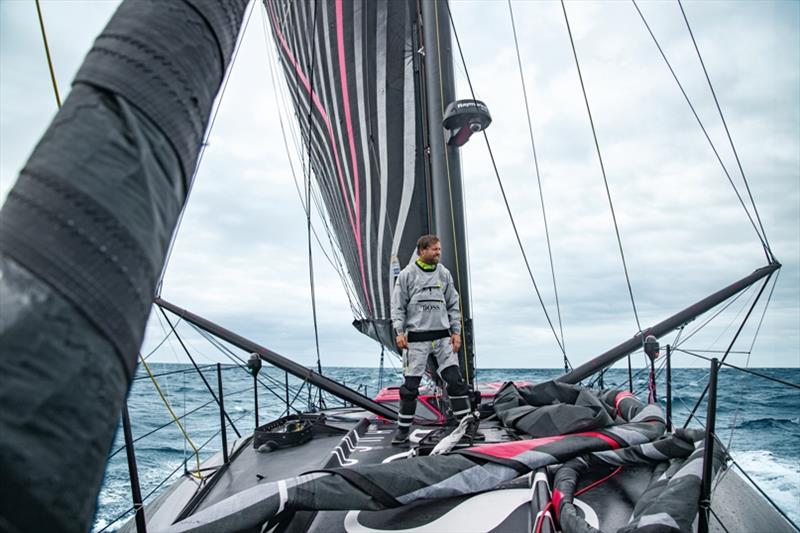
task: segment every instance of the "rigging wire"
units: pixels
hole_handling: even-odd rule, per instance
[[[190,325],[213,346],[235,364],[235,368],[241,369],[249,375],[251,375],[244,360],[237,356],[234,352],[229,349],[211,334],[192,324]],[[270,387],[263,382],[260,377],[256,377],[257,381],[268,391],[279,400],[283,401],[283,397],[278,394]],[[277,379],[266,373],[261,374],[276,387],[285,387]],[[288,387],[290,392],[294,392],[293,387]]]
[[[56,78],[49,46],[46,34],[44,22],[40,4],[40,0],[36,0],[35,3],[42,37],[47,60],[47,62],[57,106],[60,109],[62,105]]]
[[[317,314],[312,245],[311,202],[311,149],[313,108],[309,104],[309,111],[307,117],[307,149],[308,159],[307,172],[304,177],[306,182],[306,203],[308,258],[309,277],[315,346],[317,358],[317,367],[318,373],[322,373]],[[316,59],[316,42],[317,12],[318,1],[314,0],[312,28],[309,36],[311,52],[311,57],[309,66],[309,99],[314,89],[314,75]],[[324,405],[322,394],[322,390],[318,387],[318,404]]]
[[[545,305],[540,291],[536,282],[526,253],[510,207],[497,165],[486,130],[483,130],[484,139],[493,168],[507,212],[520,250],[527,270],[543,312],[552,332],[558,346],[564,356],[566,356],[566,352],[556,331]],[[466,73],[466,77],[472,98],[476,99],[474,89],[469,75],[460,41],[450,12],[449,3],[445,3],[448,10],[448,14],[460,57]]]
[[[160,297],[164,278],[186,210],[192,192],[194,187],[195,179],[198,173],[216,121],[232,72],[248,27],[254,7],[258,0],[251,0],[243,26],[237,38],[228,67],[225,73],[220,90],[214,104],[210,120],[204,136],[201,142],[196,164],[188,183],[188,188],[184,202],[177,219],[165,256],[162,268],[156,285],[155,296]]]
[[[681,1],[682,0],[678,0],[678,3],[700,63],[702,68],[721,120],[723,125],[740,173],[752,205],[763,238],[763,242],[765,246],[765,252],[770,263],[774,261],[773,257],[762,221],[759,214],[740,159],[719,102],[708,72],[693,33]]]
[[[541,176],[534,136],[531,115],[521,57],[514,15],[511,0],[507,0],[511,22],[522,89],[526,112],[530,141],[537,181],[540,202],[542,209],[542,216],[546,239],[555,299],[562,347],[564,348],[564,366],[565,372],[569,372],[573,368],[566,354],[566,350],[560,305],[556,281],[553,257],[548,225],[547,221]]]
[[[159,307],[159,309],[167,323],[170,327],[175,337],[178,341],[197,372],[211,395],[220,407],[222,406],[216,394],[189,351],[187,347],[177,332],[174,325],[172,324],[163,308]],[[227,412],[223,410],[223,415],[231,425],[238,438],[241,438],[241,434],[233,423]]]
[[[741,297],[746,293],[750,292],[752,285],[751,286],[737,294],[715,313],[698,326],[684,338],[679,342],[677,338],[672,348],[678,348],[702,330],[707,325],[736,302]]]
[[[752,217],[730,175],[706,129],[673,68],[666,55],[635,0],[632,0],[633,4],[666,64],[692,112],[723,171],[734,191],[752,226],[756,233],[767,256],[768,261],[772,262],[770,256],[769,247],[765,239],[761,234]]]
[[[162,401],[172,417],[174,422],[179,428],[187,442],[188,442],[194,451],[195,459],[196,457],[197,472],[191,474],[193,476],[203,480],[203,476],[200,472],[200,467],[199,450],[189,436],[179,418],[175,413],[161,389],[149,366],[140,353],[139,357],[142,364],[146,370],[154,386]]]
[[[768,284],[772,274],[767,276],[750,308],[733,337],[728,347],[728,351],[732,349],[751,314]],[[683,427],[686,428],[691,419],[702,402],[709,388],[708,383],[704,389],[686,420]],[[719,362],[723,363],[730,353],[725,353]]]
[[[334,243],[335,238],[326,217],[318,191],[311,189],[315,191],[314,200],[324,230],[327,236],[330,247],[330,256],[326,251],[316,229],[312,223],[312,230],[322,253],[337,273],[342,283],[352,312],[354,316],[366,316],[361,308],[355,290],[345,271],[342,260],[337,253],[337,249]],[[306,204],[298,182],[288,145],[285,124],[283,118],[283,113],[288,114],[286,101],[283,92],[279,90],[276,84],[272,61],[278,61],[273,59],[272,50],[267,40],[268,32],[266,24],[266,7],[262,12],[262,24],[264,28],[265,43],[269,57],[270,77],[279,110],[278,117],[283,140],[294,184],[304,212],[307,216],[310,208]],[[289,128],[297,151],[297,156],[300,161],[303,174],[307,172],[303,152],[293,128]]]
[[[572,50],[579,78],[583,96],[592,132],[594,142],[609,204],[620,254],[622,262],[629,294],[640,338],[644,348],[644,338],[636,306],[623,248],[619,229],[613,204],[607,177],[601,153],[596,131],[580,66],[574,41],[569,22],[564,0],[560,0],[566,24]],[[628,356],[629,388],[632,389],[631,362],[630,353]]]
[[[724,366],[752,375],[786,386],[800,390],[800,384],[794,383],[749,369],[747,366],[743,367],[727,363],[719,362],[720,366]],[[683,349],[675,349],[674,351],[679,352],[710,362],[711,358],[701,355],[695,351]]]

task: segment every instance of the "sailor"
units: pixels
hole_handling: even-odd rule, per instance
[[[397,347],[403,352],[403,366],[404,382],[400,389],[400,410],[397,430],[391,444],[402,444],[408,441],[410,427],[414,417],[421,379],[426,369],[427,359],[431,355],[436,359],[439,374],[445,382],[454,415],[458,420],[471,413],[469,387],[462,381],[458,363],[457,354],[461,345],[461,317],[459,307],[459,298],[450,271],[439,263],[441,252],[440,239],[434,235],[422,235],[417,242],[418,259],[404,268],[397,277],[391,300],[391,317],[396,336]]]

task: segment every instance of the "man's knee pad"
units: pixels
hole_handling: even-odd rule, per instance
[[[416,376],[414,377],[406,377],[404,382],[399,389],[399,393],[401,400],[410,401],[415,401],[419,393],[419,387],[422,377]]]
[[[459,367],[456,365],[452,365],[441,371],[441,376],[446,383],[447,392],[449,396],[464,396],[469,394],[469,388],[461,378]]]

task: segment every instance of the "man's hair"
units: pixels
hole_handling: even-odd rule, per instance
[[[440,242],[440,239],[436,235],[428,234],[420,237],[417,242],[417,251],[418,253],[422,250],[430,247],[435,244]]]

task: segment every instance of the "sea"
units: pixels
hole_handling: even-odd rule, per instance
[[[198,366],[177,364],[154,363],[149,365],[159,389],[141,365],[130,391],[128,402],[140,488],[146,504],[197,463],[193,450],[198,449],[201,462],[221,449],[220,410],[208,390],[218,391],[220,375],[224,405],[234,427],[226,426],[228,443],[236,437],[236,431],[246,437],[256,426],[256,391],[259,425],[284,416],[287,401],[301,411],[318,401],[318,391],[275,367],[264,366],[255,380],[243,366],[206,364]],[[719,373],[715,433],[727,445],[734,460],[781,510],[796,524],[800,524],[800,390],[760,376],[725,367]],[[114,531],[132,517],[131,485],[121,425],[110,450],[92,531]],[[709,370],[700,368],[678,368],[672,370],[672,411],[674,425],[682,425],[708,383]],[[403,379],[397,369],[359,368],[324,368],[326,376],[370,396],[375,396],[381,387],[400,385]],[[561,372],[557,369],[478,369],[477,378],[480,382],[508,381],[536,383],[557,377]],[[800,383],[800,368],[750,369],[765,376],[795,384]],[[628,368],[614,368],[605,372],[603,386],[607,388],[627,388]],[[648,372],[634,369],[634,391],[645,401]],[[689,425],[698,428],[705,424],[707,407],[703,401]],[[666,407],[664,369],[657,377],[657,399]],[[322,398],[328,407],[343,404],[342,400],[326,395]]]

